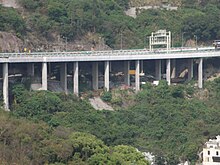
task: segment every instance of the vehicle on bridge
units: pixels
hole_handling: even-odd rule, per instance
[[[213,44],[216,50],[219,49],[220,49],[220,40],[215,40],[214,39]]]

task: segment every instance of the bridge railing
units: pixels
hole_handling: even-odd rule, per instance
[[[135,55],[145,55],[150,54],[148,55],[157,54],[176,53],[196,52],[209,51],[217,51],[213,48],[215,47],[201,47],[195,48],[173,48],[169,50],[162,48],[160,49],[156,49],[152,51],[150,51],[147,49],[140,49],[120,50],[116,50],[96,51],[83,51],[63,52],[42,52],[22,53],[0,53],[0,58],[17,57],[61,57],[83,56],[112,56]]]

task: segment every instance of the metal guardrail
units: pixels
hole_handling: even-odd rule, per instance
[[[42,52],[22,53],[0,53],[0,58],[19,57],[23,58],[28,57],[64,57],[83,56],[114,56],[133,55],[150,55],[155,54],[178,53],[186,53],[192,52],[192,53],[208,51],[216,51],[214,47],[200,47],[196,48],[173,48],[169,50],[165,49],[156,49],[152,51],[150,51],[146,49],[136,49],[124,50],[120,50],[100,51],[83,51],[63,52]]]

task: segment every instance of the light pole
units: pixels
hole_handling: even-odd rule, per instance
[[[98,49],[100,52],[101,43],[101,39],[103,38],[99,37]]]
[[[122,31],[120,34],[120,45],[122,51]]]
[[[196,41],[195,46],[196,44],[196,50],[198,50],[198,45],[197,44],[198,40],[197,35],[194,35],[195,41]]]
[[[147,34],[145,34],[144,37],[144,47],[146,50],[147,38]]]
[[[184,38],[184,34],[187,32],[182,32],[181,39],[181,48],[183,48],[183,44],[184,40],[183,42]]]
[[[67,37],[65,37],[65,43],[66,45],[65,48],[67,52]]]
[[[150,49],[149,44],[150,35],[149,37],[148,34],[145,34],[144,41],[144,48],[147,49],[147,48]]]
[[[65,39],[65,51],[67,51],[67,43],[68,45],[67,41],[67,37],[63,36],[63,39]]]
[[[173,49],[174,45],[174,37],[175,31],[173,34],[172,32],[171,41],[171,46]]]
[[[105,42],[103,37],[102,40],[102,50],[105,50]]]

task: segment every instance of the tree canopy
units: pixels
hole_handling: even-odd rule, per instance
[[[77,0],[67,0],[63,1],[57,0],[48,0],[44,1],[40,0],[19,0],[20,3],[28,14],[23,16],[13,9],[0,8],[1,30],[8,31],[13,30],[20,35],[25,33],[27,30],[44,37],[49,40],[53,39],[53,34],[59,34],[63,37],[67,37],[71,41],[79,38],[90,32],[95,33],[101,36],[106,44],[115,49],[119,49],[120,47],[121,38],[123,39],[123,48],[143,48],[147,46],[147,38],[151,33],[160,29],[165,29],[172,32],[173,42],[173,46],[181,46],[181,37],[184,32],[186,40],[187,39],[195,40],[194,36],[196,35],[199,42],[203,43],[220,38],[219,26],[220,28],[219,17],[220,7],[218,1],[181,1],[182,5],[178,7],[178,10],[174,11],[155,9],[144,10],[138,13],[136,20],[130,17],[125,15],[124,10],[129,7],[129,1],[113,0],[104,1],[98,0],[79,1]]]

